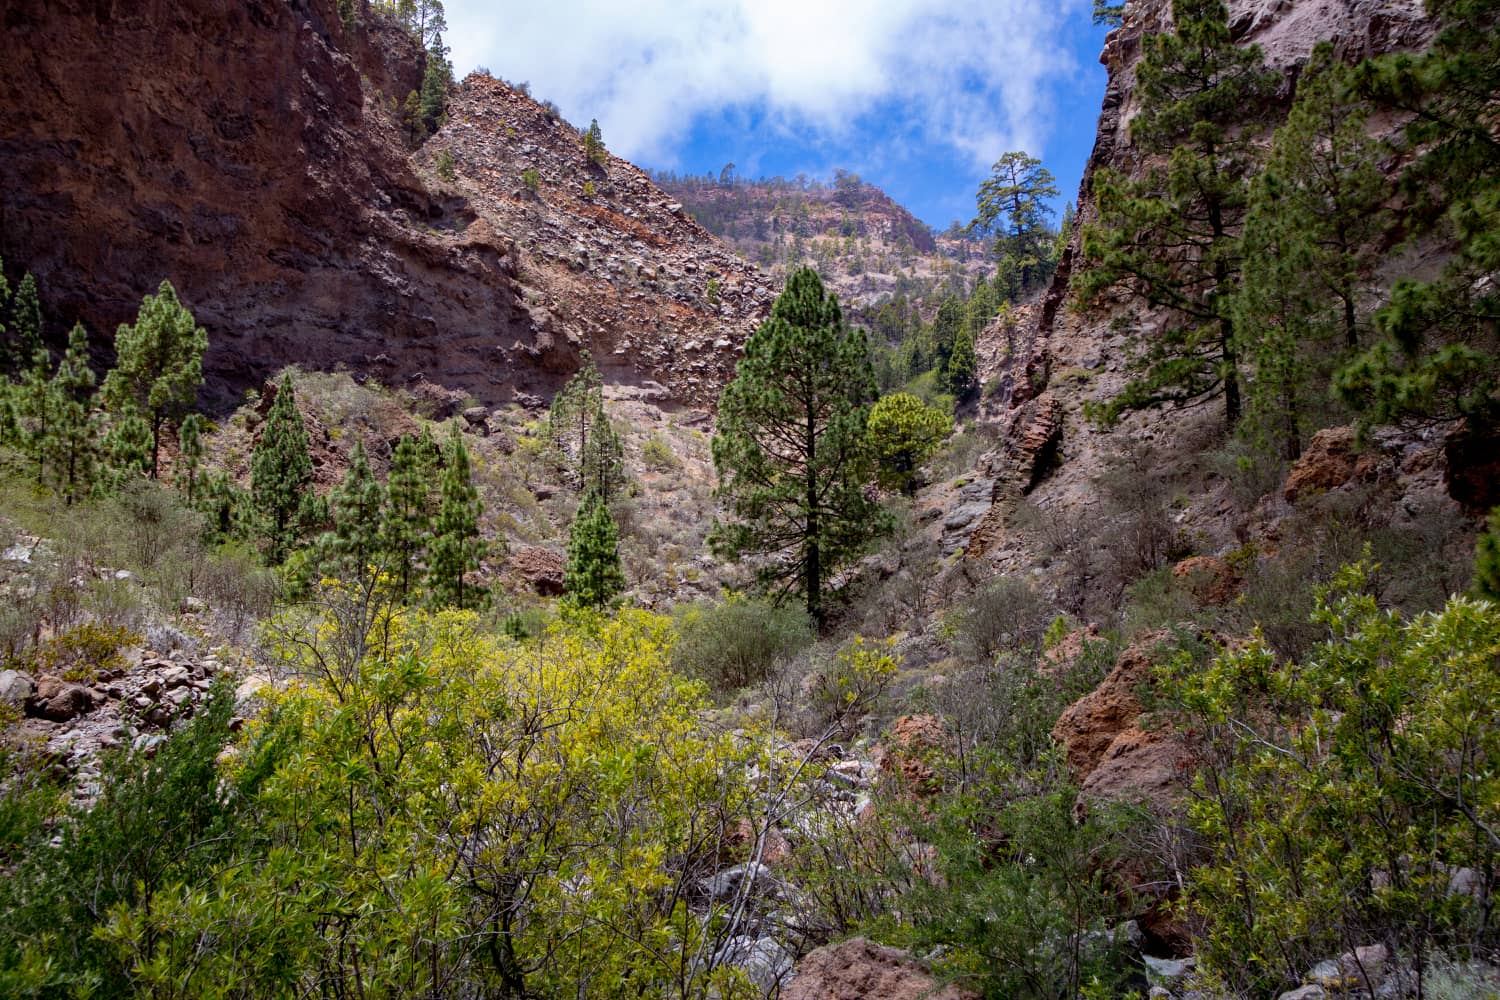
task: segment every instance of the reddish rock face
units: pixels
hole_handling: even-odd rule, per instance
[[[0,16],[0,251],[10,272],[36,273],[53,337],[81,319],[101,341],[134,316],[142,297],[168,278],[209,334],[208,395],[225,400],[290,362],[311,368],[347,367],[399,385],[424,379],[496,404],[519,392],[548,393],[578,366],[582,348],[591,347],[626,380],[656,378],[683,398],[709,400],[732,370],[736,347],[773,296],[754,268],[731,269],[732,256],[693,223],[680,221],[672,234],[687,303],[650,325],[629,289],[609,293],[606,279],[559,282],[552,243],[574,238],[574,219],[561,227],[538,205],[518,212],[514,173],[441,182],[433,165],[438,141],[465,163],[464,135],[440,134],[412,157],[391,110],[421,81],[423,53],[400,29],[378,25],[346,31],[331,0],[150,0],[121,4],[74,0],[13,0]],[[636,209],[669,200],[634,171],[629,192],[611,200],[601,194],[589,232],[613,246],[657,239],[660,219]],[[577,135],[566,124],[532,136],[521,116],[506,112],[514,120],[494,133],[513,151],[532,149],[586,163]],[[478,121],[484,100],[517,97],[496,85],[455,95],[454,131]],[[613,354],[629,333],[647,334],[666,328],[676,347]],[[634,170],[611,159],[595,179],[601,186]],[[716,306],[701,304],[706,284],[718,274],[722,293]],[[699,353],[712,354],[715,364],[695,368]]]
[[[1173,576],[1179,580],[1184,581],[1196,599],[1201,603],[1209,605],[1221,605],[1227,603],[1238,592],[1241,582],[1239,574],[1231,564],[1222,559],[1209,556],[1193,556],[1179,562],[1173,568]]]
[[[895,1000],[974,1000],[977,995],[953,986],[941,987],[938,981],[904,952],[875,944],[863,938],[855,938],[837,945],[822,947],[808,954],[797,966],[794,978],[781,992],[782,1000],[869,1000],[875,998]]]

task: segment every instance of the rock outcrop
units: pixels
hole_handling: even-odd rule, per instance
[[[862,938],[855,938],[840,944],[823,947],[810,953],[797,965],[795,977],[780,993],[782,1000],[867,1000],[878,997],[884,1000],[974,1000],[975,994],[953,986],[944,986],[910,956],[896,949],[879,945]]]
[[[399,385],[425,378],[495,404],[522,392],[548,392],[576,366],[581,349],[591,348],[632,379],[653,377],[701,403],[771,294],[768,285],[692,222],[675,216],[642,174],[612,159],[595,179],[601,194],[570,217],[555,215],[556,188],[520,192],[519,166],[572,156],[579,185],[592,171],[574,129],[543,118],[542,107],[482,77],[459,89],[449,127],[416,156],[409,155],[394,109],[421,77],[423,54],[403,31],[380,24],[346,30],[332,0],[149,0],[124,6],[68,0],[16,0],[0,19],[0,48],[7,70],[0,82],[0,251],[9,270],[36,273],[54,338],[78,319],[103,336],[134,316],[142,296],[169,278],[211,336],[206,366],[211,393],[228,398],[288,362],[314,368],[344,366]],[[562,280],[557,251],[584,231],[587,261],[576,280]],[[437,149],[450,150],[462,165],[452,185],[433,172]],[[717,276],[723,293],[714,306],[704,302],[705,285]],[[640,287],[646,280],[666,282],[666,294]],[[637,279],[619,280],[638,257]]]

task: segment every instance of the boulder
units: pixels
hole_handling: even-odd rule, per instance
[[[794,961],[793,955],[781,944],[773,938],[738,935],[731,938],[723,944],[715,955],[715,966],[731,965],[743,969],[753,984],[766,996],[772,996],[792,972]]]
[[[1317,431],[1306,449],[1290,470],[1282,490],[1284,497],[1289,503],[1309,494],[1336,489],[1356,479],[1370,478],[1377,470],[1378,456],[1371,452],[1356,454],[1357,441],[1355,429],[1349,425]]]
[[[905,952],[873,943],[863,938],[855,938],[836,945],[825,946],[810,953],[796,966],[794,979],[781,991],[781,1000],[954,1000],[977,1000],[977,995],[954,986],[944,986]]]
[[[29,675],[12,669],[0,671],[0,701],[16,707],[20,707],[35,694],[36,687]]]
[[[529,546],[518,550],[510,558],[510,567],[541,596],[560,596],[563,592],[563,583],[565,560],[561,554],[552,550],[536,546]]]
[[[48,675],[41,677],[36,686],[36,692],[26,704],[27,714],[54,722],[66,722],[92,710],[96,702],[94,692],[86,687]]]
[[[1181,561],[1173,567],[1173,576],[1184,583],[1200,604],[1215,606],[1226,604],[1237,594],[1242,580],[1238,571],[1226,560],[1210,556],[1192,556]]]
[[[879,755],[878,765],[881,773],[895,779],[903,790],[919,796],[927,796],[936,793],[936,774],[928,759],[933,752],[942,750],[948,744],[948,735],[941,719],[934,714],[905,715],[894,722]]]

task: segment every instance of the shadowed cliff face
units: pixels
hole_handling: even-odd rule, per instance
[[[209,395],[226,397],[290,362],[321,369],[342,365],[398,385],[421,377],[496,403],[522,391],[546,392],[578,364],[579,347],[600,339],[600,330],[574,331],[545,288],[523,287],[517,257],[529,236],[474,210],[461,188],[436,182],[429,167],[413,167],[393,117],[393,104],[420,80],[422,53],[399,29],[344,30],[331,0],[10,0],[0,18],[0,49],[7,72],[0,77],[0,250],[9,272],[35,272],[55,335],[78,319],[100,335],[132,318],[142,296],[168,277],[210,335]],[[623,359],[628,376],[673,383],[648,360]],[[689,317],[690,331],[715,340],[721,319],[715,311]]]

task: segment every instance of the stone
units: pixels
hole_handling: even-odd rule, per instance
[[[555,551],[537,546],[528,546],[518,550],[511,555],[509,562],[510,568],[526,582],[540,596],[560,596],[563,592],[563,579],[566,562],[562,554]]]
[[[243,706],[255,698],[259,692],[270,684],[269,678],[262,675],[251,675],[239,684],[235,693],[235,704],[237,708]]]
[[[988,500],[963,503],[953,508],[943,519],[943,527],[950,531],[958,531],[966,528],[982,518],[989,510],[991,505]]]
[[[1301,497],[1315,493],[1336,489],[1350,482],[1361,472],[1368,474],[1372,470],[1370,457],[1356,456],[1357,439],[1355,429],[1349,425],[1319,430],[1289,471],[1282,490],[1283,497],[1289,502],[1294,502]]]
[[[1197,601],[1203,605],[1216,606],[1228,603],[1238,592],[1241,582],[1240,574],[1226,560],[1209,556],[1193,556],[1182,560],[1173,567],[1173,577],[1184,582]]]
[[[28,674],[12,669],[8,669],[0,672],[0,701],[19,708],[36,693],[36,685]]]
[[[188,684],[191,679],[191,671],[187,667],[175,664],[161,670],[158,675],[163,685],[169,690]]]
[[[945,749],[950,741],[944,722],[937,716],[928,713],[900,717],[892,723],[888,736],[879,754],[878,765],[882,773],[896,779],[903,790],[920,797],[930,796],[938,791],[935,770],[926,758]]]
[[[701,884],[706,892],[716,900],[727,901],[742,893],[752,896],[771,896],[780,892],[783,885],[767,866],[753,862],[734,866],[703,880]],[[741,888],[747,880],[751,883],[748,890]]]
[[[938,1000],[978,1000],[976,994],[952,985],[944,986],[907,953],[859,937],[844,942],[819,948],[805,956],[796,966],[794,978],[781,990],[781,1000]]]
[[[1309,984],[1281,994],[1277,998],[1277,1000],[1325,1000],[1327,994],[1322,986],[1315,984]]]
[[[1168,958],[1159,958],[1143,954],[1141,957],[1147,979],[1153,988],[1167,989],[1182,984],[1196,967],[1196,960],[1192,957],[1178,959]]]
[[[747,976],[764,996],[772,996],[792,972],[794,961],[792,954],[774,938],[740,935],[731,938],[724,943],[715,954],[715,966],[732,965],[744,970]]]
[[[81,685],[67,682],[53,676],[44,676],[37,682],[35,694],[26,702],[26,711],[28,715],[55,722],[66,722],[85,714],[95,707],[94,691]]]

